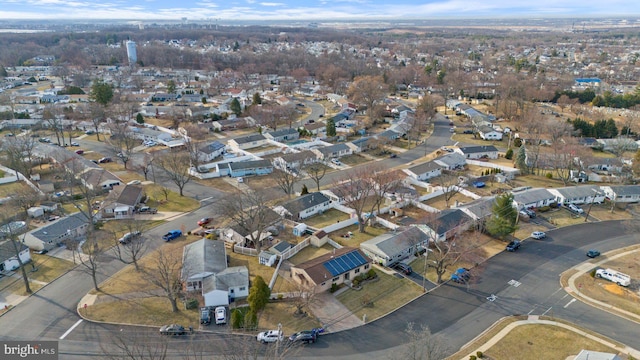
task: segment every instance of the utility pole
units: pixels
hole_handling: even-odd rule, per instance
[[[599,195],[599,191],[595,189],[592,189],[595,193],[590,204],[587,212],[585,218],[584,222],[587,222],[588,218],[589,215],[592,207],[595,201],[595,198]]]

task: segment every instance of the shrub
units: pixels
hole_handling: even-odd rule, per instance
[[[194,299],[189,299],[186,301],[185,306],[187,310],[192,309],[197,309],[199,305],[199,303],[197,299],[193,298]]]
[[[359,286],[360,283],[360,279],[356,278],[354,278],[352,282],[353,286]]]
[[[187,235],[192,235],[191,231],[189,231],[188,230]]]
[[[368,278],[371,278],[372,279],[377,277],[377,275],[374,269],[370,269],[367,273]]]
[[[278,294],[277,297],[278,300],[282,300],[283,298],[283,294]]]
[[[476,356],[480,359],[484,358],[483,352],[479,351],[477,351],[476,354]]]
[[[550,207],[548,206],[544,206],[538,209],[541,212],[546,212],[550,210]]]
[[[231,313],[231,324],[233,328],[237,329],[243,327],[243,315],[242,311],[239,310],[241,309],[233,309]]]
[[[597,269],[596,270],[595,268],[591,270],[590,273],[589,273],[592,278],[595,278]]]
[[[558,207],[559,206],[557,202],[553,202],[549,204],[549,207],[554,208],[554,209]]]
[[[469,360],[476,360],[477,359],[476,355],[470,355]]]
[[[258,327],[257,326],[257,315],[254,311],[250,309],[245,315],[244,318],[244,328],[248,330],[253,330]]]
[[[553,174],[551,173],[547,173],[545,176],[546,178],[551,179],[553,178]]]
[[[338,285],[335,283],[334,283],[331,285],[330,292],[333,293],[338,290]]]
[[[513,149],[509,148],[506,152],[505,154],[505,158],[511,160],[513,157]]]

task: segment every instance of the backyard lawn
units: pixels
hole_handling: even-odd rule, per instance
[[[363,242],[371,239],[382,234],[389,232],[389,229],[378,225],[374,226],[369,226],[365,227],[365,232],[361,234],[358,230],[358,224],[355,224],[333,232],[329,234],[330,238],[338,243],[343,246],[359,247],[359,245]],[[351,233],[351,237],[343,237],[350,233]]]
[[[315,215],[311,217],[304,220],[303,222],[308,225],[315,228],[319,229],[329,225],[331,225],[341,221],[350,219],[350,215],[341,211],[332,208],[328,210],[321,214]]]
[[[227,254],[229,258],[229,267],[240,266],[247,266],[251,283],[256,276],[261,276],[268,285],[275,271],[275,268],[264,265],[259,264],[258,257],[254,256],[244,255],[232,252],[228,249]]]
[[[334,248],[330,244],[326,244],[319,248],[318,248],[311,245],[306,247],[300,251],[292,257],[287,260],[293,264],[293,265],[297,265],[305,262],[309,260],[333,251]]]
[[[33,191],[25,182],[21,181],[20,182],[16,182],[4,184],[0,185],[0,198],[4,198],[14,194],[27,192],[31,192]]]
[[[456,204],[456,202],[464,204],[475,200],[460,193],[456,193],[449,199],[448,204],[445,200],[445,196],[443,195],[423,201],[423,203],[430,206],[440,210],[445,210]]]
[[[367,323],[385,315],[391,311],[396,309],[406,304],[410,301],[423,294],[423,289],[412,281],[404,278],[397,278],[393,275],[389,275],[380,271],[376,271],[379,280],[365,283],[359,291],[352,289],[347,290],[335,297],[356,316],[361,319],[366,314]]]

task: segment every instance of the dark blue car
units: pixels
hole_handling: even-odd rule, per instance
[[[162,236],[163,240],[168,242],[181,236],[182,236],[182,232],[179,230],[171,230],[166,234]]]

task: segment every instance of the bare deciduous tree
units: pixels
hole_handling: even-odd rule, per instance
[[[276,183],[279,188],[289,197],[293,194],[294,190],[294,185],[297,178],[296,174],[290,170],[282,170],[277,168],[273,170],[272,176]]]
[[[314,162],[303,167],[303,169],[314,182],[315,182],[317,187],[317,191],[320,191],[320,183],[322,179],[325,175],[328,168],[326,165],[320,162]]]
[[[107,141],[111,148],[113,155],[120,159],[125,169],[126,169],[129,162],[134,152],[133,149],[139,144],[139,140],[135,136],[127,122],[121,122],[115,124],[111,127],[112,135]]]
[[[413,360],[436,360],[445,359],[450,353],[450,348],[445,339],[441,336],[432,334],[430,330],[426,325],[422,325],[418,330],[413,323],[408,323],[405,332],[407,336],[407,340],[404,346],[400,348],[397,352],[395,351],[391,359]]]
[[[114,232],[115,246],[111,249],[117,259],[126,264],[133,264],[137,272],[141,270],[139,263],[140,259],[144,256],[148,248],[146,239],[143,235],[143,226],[140,221],[132,220],[126,220],[123,224],[123,230],[130,234],[134,234],[139,233],[139,236],[132,236],[123,242],[119,242],[117,237]]]
[[[268,227],[272,225],[274,220],[271,216],[273,212],[268,206],[267,199],[264,192],[251,190],[249,189],[236,192],[225,197],[219,200],[217,212],[221,215],[232,221],[231,226],[235,226],[246,233],[254,247],[259,252],[261,249],[261,238]]]
[[[180,252],[176,251],[171,251],[164,248],[160,248],[150,255],[151,259],[143,268],[143,272],[147,275],[144,278],[151,284],[159,288],[162,292],[162,297],[166,298],[170,303],[173,312],[179,312],[177,302],[181,295],[183,288],[181,279],[182,261]]]
[[[169,151],[169,152],[155,161],[161,169],[165,171],[169,177],[169,180],[173,182],[178,187],[180,196],[184,196],[183,192],[185,185],[192,180],[192,176],[189,171],[190,167],[190,157],[187,151]]]

